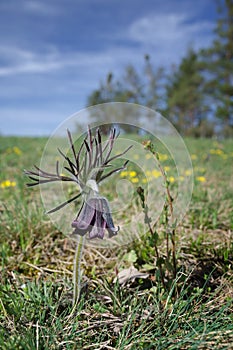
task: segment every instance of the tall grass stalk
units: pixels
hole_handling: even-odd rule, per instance
[[[151,219],[148,215],[148,205],[147,207],[144,191],[140,186],[137,191],[139,195],[141,200],[141,204],[145,215],[145,222],[148,227],[152,237],[157,261],[157,264],[160,274],[161,281],[164,288],[166,287],[164,277],[166,273],[166,268],[169,275],[169,270],[168,265],[172,266],[172,276],[175,280],[177,272],[176,249],[175,237],[176,227],[176,223],[174,222],[173,207],[173,199],[170,190],[170,183],[168,179],[167,175],[163,167],[160,162],[159,153],[155,150],[154,146],[151,141],[143,142],[145,149],[149,150],[155,157],[157,161],[158,166],[164,181],[164,185],[166,190],[164,208],[163,206],[164,221],[166,245],[166,255],[165,260],[161,255],[158,248],[158,240],[159,236],[155,228],[156,226],[156,222],[153,226],[151,223]],[[170,251],[169,246],[171,243],[172,261],[170,264]]]

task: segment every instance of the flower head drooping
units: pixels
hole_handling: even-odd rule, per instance
[[[89,239],[98,238],[104,239],[104,232],[106,228],[110,238],[116,235],[120,228],[115,228],[113,222],[110,211],[109,205],[107,199],[103,197],[91,197],[84,203],[82,208],[76,219],[72,222],[72,227],[75,228],[73,235],[77,234],[82,236],[89,232]]]
[[[78,151],[76,151],[72,138],[71,133],[67,131],[70,145],[70,149],[72,153],[72,158],[69,157],[59,149],[58,150],[67,163],[64,168],[70,174],[66,175],[60,175],[59,166],[59,161],[56,162],[56,173],[50,173],[42,170],[36,166],[34,171],[25,170],[25,174],[33,181],[26,185],[33,186],[41,184],[60,181],[65,182],[75,182],[78,186],[80,191],[77,195],[47,212],[52,213],[62,208],[83,195],[84,201],[78,214],[71,226],[75,229],[73,234],[85,235],[89,231],[89,238],[103,238],[105,228],[108,232],[110,237],[114,236],[119,230],[119,228],[115,228],[112,219],[108,202],[106,198],[98,196],[98,184],[116,172],[125,168],[128,162],[127,160],[121,167],[113,168],[110,162],[124,155],[132,146],[128,147],[125,151],[111,157],[111,153],[113,149],[114,143],[118,136],[115,128],[111,129],[108,140],[102,143],[102,136],[100,130],[96,129],[95,136],[89,127],[87,133]]]

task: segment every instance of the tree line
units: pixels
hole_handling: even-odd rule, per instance
[[[210,137],[217,133],[227,137],[233,136],[233,0],[219,0],[218,5],[218,17],[215,28],[214,39],[210,46],[196,51],[192,48],[188,49],[186,54],[178,65],[172,65],[167,72],[164,67],[154,68],[149,54],[145,55],[143,68],[140,72],[132,65],[126,66],[123,75],[116,80],[114,73],[110,72],[100,86],[89,95],[87,101],[88,106],[109,102],[130,102],[143,105],[158,111],[169,120],[170,120],[180,133],[184,135],[191,135],[197,137]]]

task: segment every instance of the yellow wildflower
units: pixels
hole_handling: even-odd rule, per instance
[[[196,160],[197,159],[197,155],[196,154],[192,154],[191,157],[192,160]]]
[[[210,149],[210,154],[222,155],[224,152],[220,149]]]
[[[175,178],[172,176],[171,175],[168,179],[170,183],[171,183],[175,182]]]
[[[135,177],[130,180],[134,183],[138,183],[139,181],[140,180],[136,177]]]
[[[206,180],[207,179],[203,176],[200,176],[196,177],[197,181],[201,182],[205,182]]]
[[[137,175],[136,171],[130,171],[129,174],[130,177],[135,177]]]
[[[10,186],[10,181],[8,180],[4,180],[6,181],[2,181],[1,184],[1,188],[5,188]]]
[[[164,161],[168,159],[168,155],[167,154],[163,154],[159,153],[158,152],[159,158],[160,161]]]
[[[128,175],[128,171],[122,171],[120,174],[121,177],[126,177]]]
[[[153,170],[152,173],[153,177],[157,178],[161,176],[161,172],[158,170]]]
[[[198,167],[198,166],[193,169],[197,172],[203,173],[207,170],[206,169],[202,167]]]
[[[170,167],[168,166],[164,166],[164,170],[167,172],[170,171]]]
[[[1,189],[2,188],[15,187],[16,186],[16,182],[15,181],[5,180],[6,181],[2,181],[0,184]]]
[[[18,155],[21,155],[22,153],[22,151],[16,146],[13,147],[13,152]]]

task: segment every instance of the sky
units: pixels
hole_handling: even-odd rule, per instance
[[[215,0],[76,0],[0,0],[0,135],[24,135],[33,136],[50,135],[57,126],[64,120],[75,113],[86,107],[88,95],[99,87],[100,82],[105,80],[106,75],[111,71],[117,76],[122,75],[126,66],[131,63],[138,69],[143,66],[145,54],[149,54],[154,67],[163,66],[168,69],[172,64],[178,64],[190,47],[197,49],[209,46],[213,40],[217,14]]]

